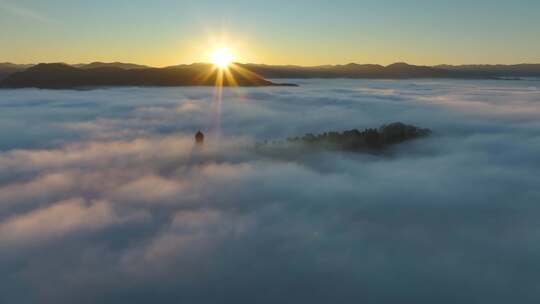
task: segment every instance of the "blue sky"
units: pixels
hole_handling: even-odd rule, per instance
[[[347,0],[327,1],[312,0],[280,1],[239,0],[235,1],[182,1],[160,0],[150,2],[139,0],[96,1],[36,0],[0,0],[0,61],[27,62],[41,62],[64,61],[72,63],[98,60],[107,61],[120,60],[161,66],[207,60],[207,52],[217,44],[231,46],[237,54],[237,61],[304,65],[353,62],[386,64],[399,61],[421,64],[458,63],[507,63],[540,62],[540,17],[540,2],[529,0],[507,1],[435,1],[415,0],[351,1]]]

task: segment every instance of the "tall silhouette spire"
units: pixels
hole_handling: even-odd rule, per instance
[[[198,131],[195,135],[195,140],[196,144],[203,144],[204,142],[204,134],[200,131]]]

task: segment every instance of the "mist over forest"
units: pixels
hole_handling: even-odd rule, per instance
[[[540,295],[538,277],[540,190],[540,83],[536,81],[456,80],[303,80],[295,80],[301,87],[223,88],[223,103],[217,108],[214,88],[123,88],[84,90],[0,90],[0,270],[0,302],[37,303],[350,303],[352,298],[365,303],[394,303],[413,298],[416,303],[536,303]],[[280,148],[279,153],[267,153],[256,148],[259,143],[331,131],[364,130],[397,121],[432,130],[428,136],[390,146],[384,153],[362,153],[337,149],[310,149]],[[194,145],[194,134],[200,130],[206,135],[203,146]]]

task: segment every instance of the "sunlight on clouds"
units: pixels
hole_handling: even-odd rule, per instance
[[[89,231],[103,228],[120,220],[110,207],[110,203],[103,201],[92,202],[88,204],[82,199],[73,199],[71,200],[55,203],[48,207],[35,210],[26,214],[15,216],[3,222],[0,226],[0,246],[16,243],[37,242],[44,240],[61,237],[69,234],[87,230]]]

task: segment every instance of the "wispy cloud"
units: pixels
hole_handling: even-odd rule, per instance
[[[19,17],[27,19],[41,22],[46,23],[55,23],[56,20],[42,14],[33,10],[1,0],[0,1],[0,11]]]

